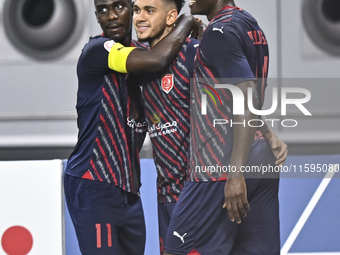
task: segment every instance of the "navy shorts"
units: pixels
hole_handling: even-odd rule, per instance
[[[196,254],[207,255],[242,255],[246,254],[267,255],[280,255],[279,218],[278,195],[279,179],[246,179],[248,196],[248,201],[251,208],[246,217],[242,219],[242,223],[238,224],[231,222],[228,216],[227,210],[222,208],[224,201],[224,191],[225,181],[211,182],[187,182],[184,187],[174,210],[168,231],[165,243],[165,252],[178,255]]]
[[[144,253],[146,234],[144,216],[140,197],[124,191],[117,186],[106,183],[78,178],[67,175],[65,175],[64,182],[65,193],[67,204],[76,232],[80,249],[83,255],[143,255]]]
[[[164,253],[164,241],[166,240],[166,236],[172,213],[176,204],[176,202],[171,202],[173,203],[158,203],[158,218],[159,234],[160,250],[160,254],[163,255]]]
[[[247,189],[248,201],[250,205],[250,209],[240,225],[229,220],[227,210],[222,208],[224,203],[224,191],[225,181],[193,182],[186,182],[174,209],[168,230],[165,243],[165,252],[170,254],[181,255],[193,254],[200,255],[280,255],[280,247],[279,210],[278,195],[279,181],[278,174],[267,176],[271,178],[245,178]],[[269,149],[265,150],[253,151],[247,165],[268,164],[274,165],[275,159]]]

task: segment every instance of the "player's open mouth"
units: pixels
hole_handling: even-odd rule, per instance
[[[137,26],[138,33],[139,32],[144,32],[150,27],[146,26]]]

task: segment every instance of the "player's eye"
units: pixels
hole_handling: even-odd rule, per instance
[[[147,9],[147,13],[150,14],[154,13],[153,12],[153,10],[151,9]]]
[[[134,8],[134,12],[135,14],[139,14],[140,13],[140,9],[136,8]]]
[[[104,14],[108,12],[108,9],[106,8],[102,8],[99,10],[99,14],[100,13]]]
[[[123,9],[123,5],[122,4],[118,4],[116,7],[117,10],[119,10]]]

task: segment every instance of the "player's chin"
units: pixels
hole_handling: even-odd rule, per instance
[[[196,7],[195,9],[196,4],[191,4],[190,6],[189,4],[190,12],[192,15],[196,15],[197,14]]]
[[[137,35],[138,41],[143,42],[144,42],[148,41],[149,37],[148,35],[145,35],[137,33]]]
[[[119,42],[125,39],[125,38],[128,34],[123,31],[116,33],[118,32],[107,31],[106,34],[106,36],[116,41],[117,42]]]
[[[197,4],[196,3],[190,6],[190,13],[193,15],[201,15],[201,11],[200,11],[198,7],[197,9]]]

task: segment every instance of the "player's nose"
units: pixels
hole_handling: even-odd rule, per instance
[[[142,21],[146,21],[146,18],[145,11],[142,10],[142,12],[141,10],[138,14],[134,14],[136,15],[136,21],[138,22]]]
[[[118,16],[116,12],[114,10],[110,9],[109,8],[108,19],[110,20],[114,20],[118,18]]]

